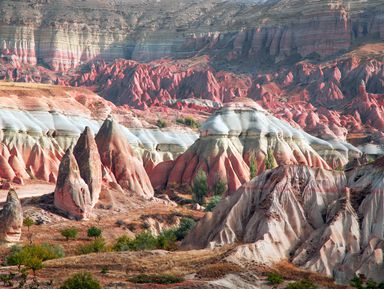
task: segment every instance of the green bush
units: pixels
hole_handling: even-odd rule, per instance
[[[156,125],[160,128],[166,128],[168,125],[166,121],[162,119],[158,119],[156,123]]]
[[[196,223],[193,219],[189,218],[182,218],[180,222],[180,224],[177,230],[175,231],[176,239],[179,241],[183,240],[189,232],[191,230],[192,230]]]
[[[94,278],[91,273],[87,272],[83,272],[75,274],[66,280],[64,282],[60,289],[102,289],[102,287],[97,279]]]
[[[66,238],[67,242],[70,239],[76,239],[78,234],[78,230],[75,228],[66,228],[62,230],[61,231],[61,235]]]
[[[115,251],[126,251],[130,250],[134,251],[147,250],[161,249],[168,250],[172,250],[176,249],[176,242],[182,240],[195,225],[195,221],[189,218],[182,218],[180,224],[180,226],[176,229],[170,229],[162,231],[158,237],[153,235],[147,231],[142,232],[136,235],[134,239],[124,235],[118,238],[112,248]]]
[[[254,156],[252,155],[250,159],[250,178],[252,179],[256,176],[257,176],[258,167],[257,166],[257,162]]]
[[[91,237],[96,238],[100,237],[102,233],[102,230],[101,229],[94,226],[90,227],[87,231],[87,236],[91,238]]]
[[[273,153],[272,149],[269,148],[267,151],[267,155],[265,159],[265,167],[268,171],[268,169],[273,169],[277,167],[278,165],[274,156]]]
[[[215,196],[220,196],[224,194],[227,190],[227,185],[225,181],[224,181],[218,176],[215,181],[213,187],[213,192]]]
[[[213,196],[209,201],[205,209],[206,212],[211,212],[221,200],[223,198],[219,195],[215,195],[217,196]]]
[[[208,186],[207,177],[206,173],[202,170],[199,170],[195,177],[193,181],[192,192],[192,198],[194,202],[204,206],[205,203],[205,198],[208,192]]]
[[[282,276],[276,273],[271,272],[273,273],[268,273],[267,276],[267,280],[270,285],[276,285],[281,284],[284,280]]]
[[[180,283],[184,281],[184,278],[175,276],[173,275],[165,274],[151,275],[145,274],[141,274],[129,278],[128,280],[133,283],[142,284],[150,283],[155,284],[169,284]]]
[[[181,118],[176,120],[177,123],[180,124],[185,125],[192,128],[198,128],[200,127],[200,123],[193,118],[191,117],[184,117],[186,118]]]
[[[350,285],[353,287],[357,289],[384,289],[384,282],[378,283],[371,279],[370,279],[365,282],[361,276],[356,276],[351,280]]]
[[[88,244],[82,245],[78,247],[78,253],[81,254],[88,254],[93,253],[104,252],[107,250],[105,241],[104,239],[99,237],[92,241]]]
[[[289,285],[284,288],[286,289],[317,289],[317,287],[312,281],[308,280],[301,280],[289,284]]]
[[[19,245],[12,246],[10,254],[7,256],[6,261],[7,265],[15,265],[19,267],[19,269],[21,265],[25,265],[29,258],[35,257],[43,261],[60,258],[64,257],[65,255],[63,248],[59,245],[44,243],[40,245],[35,245],[17,246]]]

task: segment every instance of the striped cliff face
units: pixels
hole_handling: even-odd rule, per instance
[[[223,59],[234,60],[246,59],[256,63],[273,63],[292,58],[312,56],[317,55],[322,58],[347,50],[361,38],[383,39],[384,33],[382,17],[380,13],[381,1],[343,1],[339,3],[328,1],[297,0],[291,1],[194,1],[179,1],[175,6],[172,0],[147,2],[143,1],[110,1],[106,2],[91,0],[79,1],[41,1],[31,5],[23,1],[2,1],[0,8],[3,11],[0,24],[0,40],[3,56],[13,57],[22,63],[37,64],[44,64],[57,71],[65,71],[93,59],[112,60],[118,58],[128,58],[145,61],[167,57],[189,57],[203,52]]]

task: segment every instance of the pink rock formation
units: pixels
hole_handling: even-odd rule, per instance
[[[92,197],[87,184],[81,177],[80,170],[74,155],[73,154],[72,149],[68,149],[62,159],[60,164],[58,177],[54,194],[54,204],[57,208],[73,218],[80,219],[88,218],[90,214],[93,205],[92,201]]]
[[[102,172],[100,156],[98,150],[93,134],[89,127],[86,127],[84,131],[80,136],[73,150],[73,153],[77,162],[80,172],[80,176],[85,182],[88,186],[93,206],[97,203],[101,189],[102,183]]]
[[[145,198],[149,198],[153,197],[154,192],[150,181],[141,161],[136,157],[129,143],[119,130],[116,122],[109,116],[104,122],[95,138],[100,155],[101,161],[109,174],[113,176],[118,184],[123,188],[137,195]]]
[[[0,212],[0,242],[19,242],[21,235],[21,231],[23,223],[23,214],[22,207],[17,194],[14,189],[10,189],[8,193],[7,198],[2,210]]]

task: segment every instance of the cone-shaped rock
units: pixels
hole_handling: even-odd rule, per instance
[[[19,242],[21,235],[21,231],[23,220],[23,214],[21,204],[19,200],[18,196],[15,190],[11,189],[8,193],[6,202],[3,208],[0,212],[0,241],[11,242]]]
[[[81,177],[79,167],[71,149],[68,149],[62,159],[60,164],[58,177],[54,194],[54,203],[56,207],[74,218],[79,219],[87,218],[92,208],[92,204],[91,195],[87,184]]]
[[[73,153],[76,159],[80,172],[81,177],[85,181],[88,186],[91,197],[92,203],[94,205],[97,203],[101,189],[102,181],[102,172],[100,156],[97,147],[92,131],[87,126],[84,131],[80,136],[77,143],[74,148]]]
[[[107,117],[95,138],[96,140],[102,163],[109,171],[113,173],[119,185],[124,189],[130,190],[138,195],[148,198],[152,197],[154,193],[151,183],[141,161],[135,157],[130,145],[120,131],[118,125],[113,121],[111,117]]]

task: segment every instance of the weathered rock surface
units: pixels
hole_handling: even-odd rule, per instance
[[[123,188],[137,195],[146,198],[152,198],[154,193],[151,183],[142,163],[135,155],[130,145],[121,132],[121,130],[117,123],[109,116],[104,122],[95,138],[100,155],[101,161],[109,174],[114,177],[115,181]]]
[[[282,166],[265,172],[243,186],[233,195],[222,201],[213,212],[206,215],[184,241],[184,246],[188,248],[199,248],[219,246],[234,243],[240,243],[228,259],[238,263],[245,259],[268,264],[286,259],[301,267],[334,277],[339,281],[347,282],[357,273],[361,273],[370,278],[381,281],[383,272],[382,263],[384,232],[382,226],[384,219],[382,201],[383,181],[383,171],[382,160],[373,164],[362,166],[349,173],[347,178],[344,173],[303,166]]]
[[[92,59],[102,58],[109,60],[121,57],[143,60],[157,59],[167,57],[192,56],[203,52],[225,60],[247,59],[257,63],[273,63],[302,57],[323,58],[348,49],[364,37],[382,41],[384,34],[383,21],[380,12],[384,4],[380,1],[357,1],[345,0],[338,4],[331,0],[321,1],[225,1],[179,1],[176,6],[172,0],[146,2],[142,0],[108,2],[93,0],[81,1],[67,0],[30,3],[26,1],[1,1],[0,35],[1,51],[3,56],[17,63],[35,64],[41,62],[56,70],[67,70]]]
[[[98,201],[102,185],[102,166],[97,146],[92,132],[89,127],[86,127],[84,131],[80,136],[73,150],[73,153],[77,162],[80,172],[80,176],[85,182],[88,186],[91,198],[92,204],[95,205]]]
[[[200,128],[201,136],[187,151],[176,159],[173,163],[159,164],[150,174],[154,188],[162,188],[175,185],[190,184],[199,170],[204,170],[208,176],[208,183],[211,188],[215,181],[219,178],[227,183],[229,192],[233,192],[250,179],[250,170],[249,166],[251,158],[255,159],[256,171],[260,173],[265,170],[265,161],[268,151],[271,150],[278,164],[282,165],[295,164],[300,164],[327,169],[339,167],[346,164],[351,156],[356,156],[360,154],[358,150],[346,142],[338,141],[329,142],[312,136],[299,129],[294,128],[287,123],[276,118],[251,101],[232,103],[213,114]]]
[[[66,152],[61,161],[56,186],[54,193],[54,205],[59,209],[71,217],[78,219],[88,218],[91,212],[93,206],[92,197],[88,185],[81,177],[80,170],[72,150],[70,147]]]
[[[15,190],[10,189],[8,193],[7,198],[2,210],[0,212],[0,242],[19,242],[21,235],[21,231],[23,223],[23,213],[21,204],[17,194]]]

